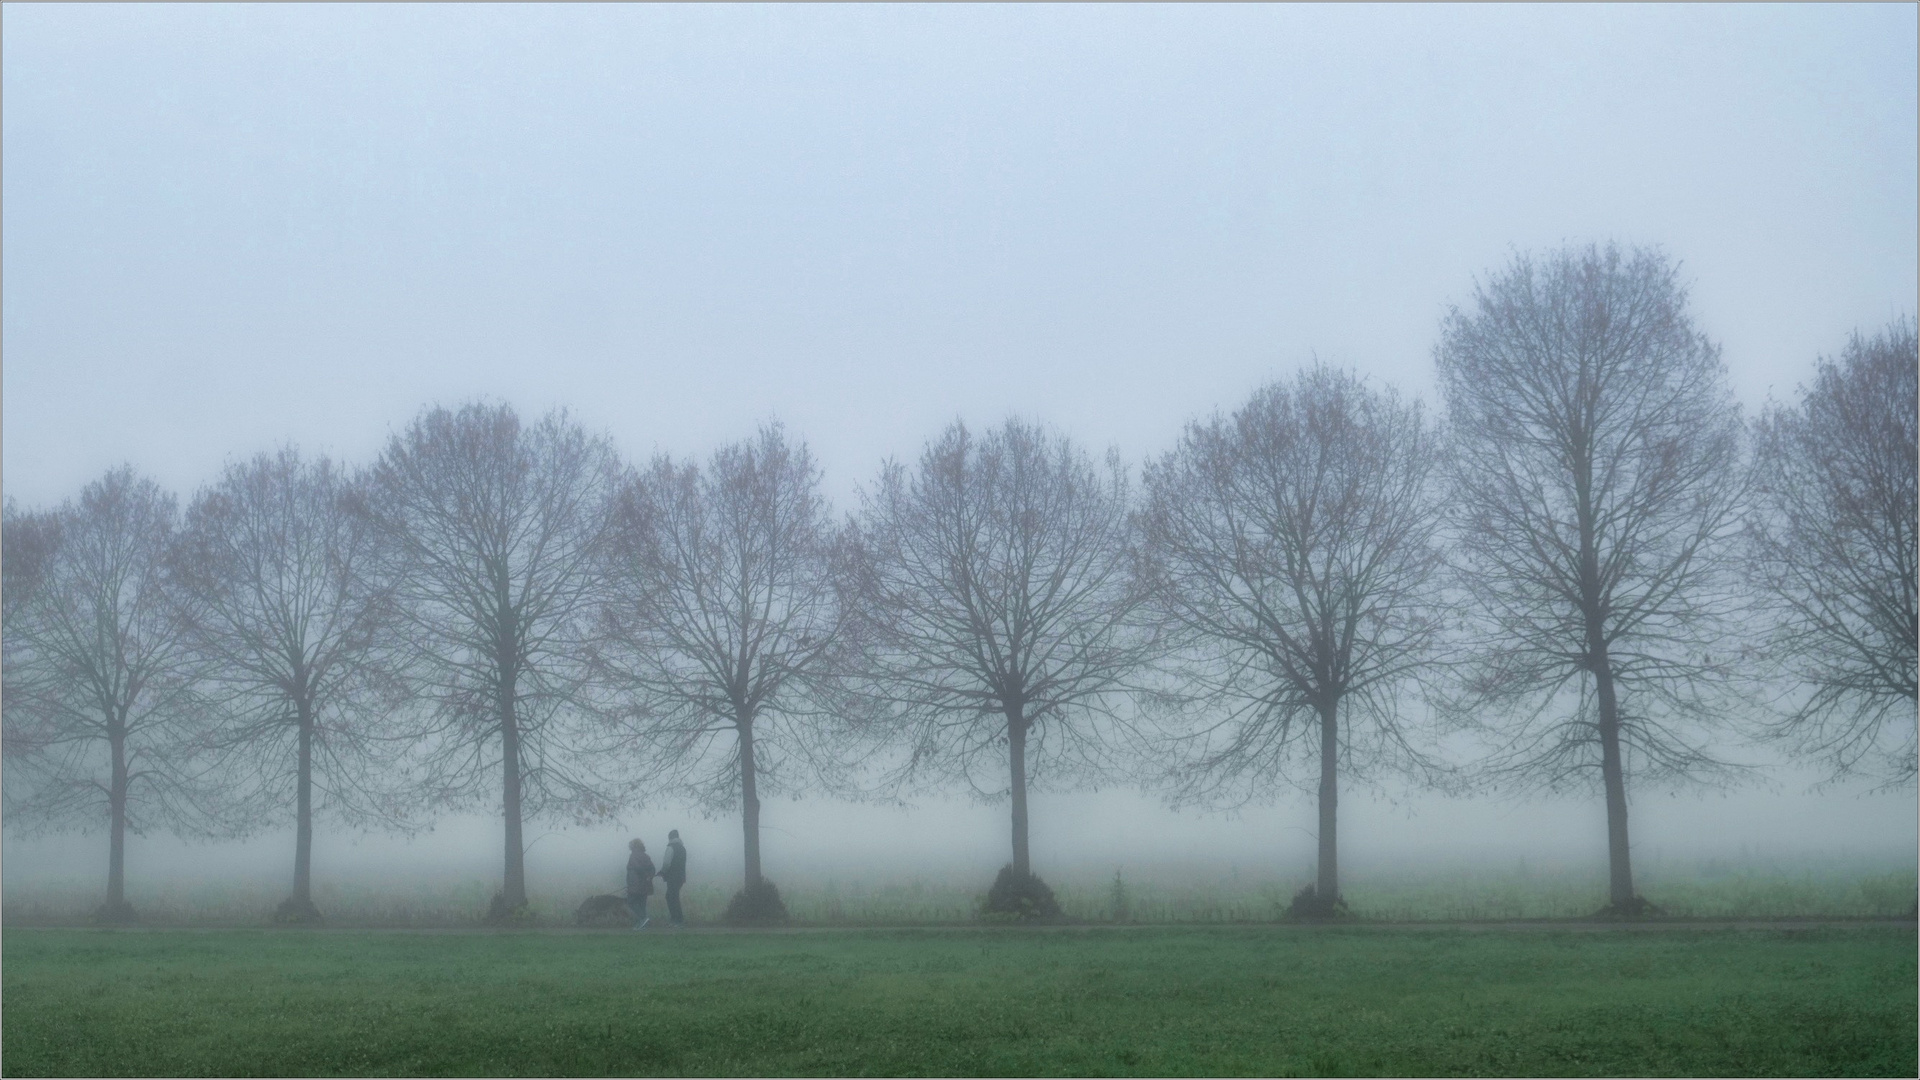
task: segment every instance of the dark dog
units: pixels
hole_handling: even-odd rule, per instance
[[[584,926],[598,925],[623,926],[632,923],[632,917],[622,896],[611,894],[603,894],[590,897],[579,905],[575,914],[576,924]]]

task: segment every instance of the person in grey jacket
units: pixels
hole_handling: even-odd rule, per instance
[[[644,929],[650,921],[647,911],[648,898],[653,890],[652,880],[656,873],[655,865],[646,851],[644,843],[636,837],[630,841],[630,856],[626,867],[627,890],[627,905],[634,919],[633,930]]]
[[[669,830],[668,851],[659,875],[666,882],[666,900],[671,924],[677,927],[685,924],[680,901],[680,893],[686,879],[686,852],[677,830]]]

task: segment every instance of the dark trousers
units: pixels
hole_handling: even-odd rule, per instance
[[[636,926],[648,918],[648,896],[629,894],[625,901]]]
[[[683,914],[680,899],[680,894],[683,882],[669,882],[666,887],[665,894],[670,920],[673,924],[680,924],[684,922]]]

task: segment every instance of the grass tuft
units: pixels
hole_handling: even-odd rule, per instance
[[[724,918],[727,923],[734,925],[779,925],[789,921],[788,909],[774,883],[764,877],[737,892],[729,903]]]
[[[1033,922],[1059,919],[1063,913],[1053,891],[1038,875],[1018,873],[1009,863],[1000,870],[981,907],[982,918],[991,921]]]

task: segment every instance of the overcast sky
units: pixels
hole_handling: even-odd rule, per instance
[[[290,441],[361,463],[425,404],[493,397],[534,413],[562,404],[636,458],[660,450],[703,454],[776,415],[813,444],[841,501],[889,455],[909,456],[953,417],[984,425],[1019,412],[1136,459],[1169,446],[1179,426],[1318,356],[1426,396],[1439,317],[1514,253],[1588,240],[1660,245],[1683,265],[1701,327],[1719,342],[1742,402],[1790,397],[1818,354],[1914,309],[1916,287],[1916,14],[1913,5],[1766,7],[1186,7],[140,6],[7,4],[4,19],[4,488],[27,505],[54,503],[122,460],[187,496],[228,461]]]
[[[60,499],[114,463],[131,461],[187,495],[228,459],[289,441],[362,461],[425,403],[491,396],[533,412],[564,404],[631,454],[705,452],[775,414],[814,444],[841,494],[957,416],[985,424],[1019,411],[1135,457],[1167,447],[1179,426],[1317,355],[1426,394],[1439,316],[1515,251],[1589,240],[1658,244],[1684,263],[1701,326],[1719,341],[1743,401],[1788,394],[1847,333],[1913,309],[1916,286],[1916,26],[1913,6],[1631,7],[474,7],[7,5],[4,12],[5,490],[32,505]]]

